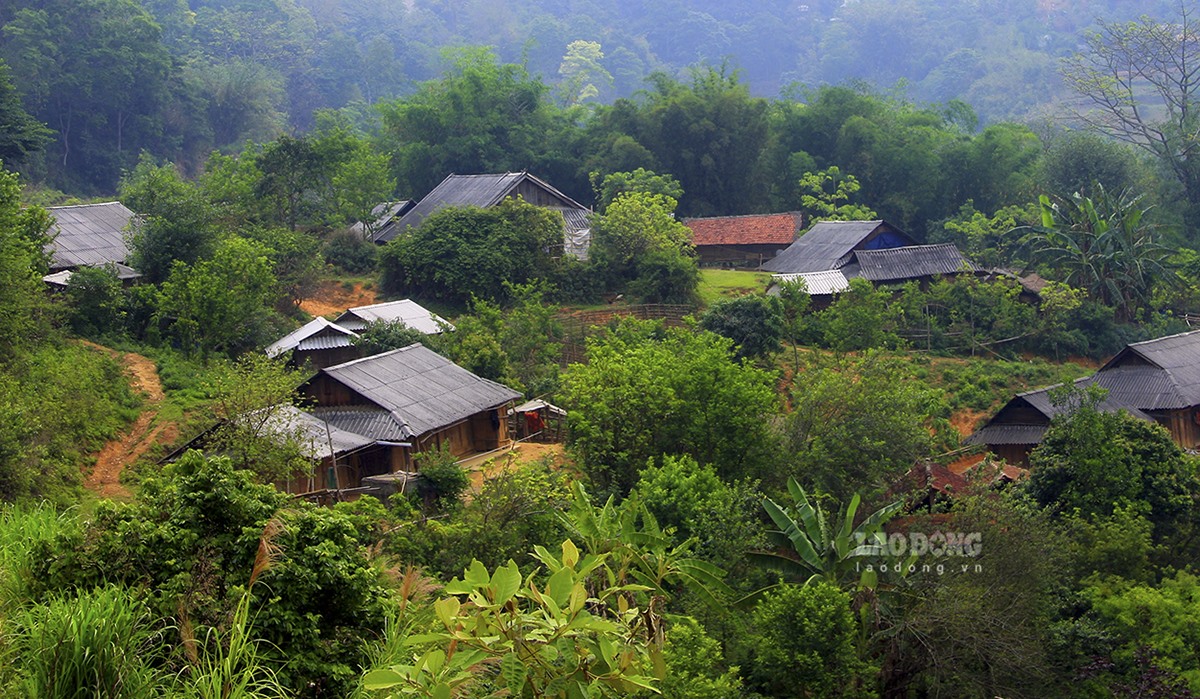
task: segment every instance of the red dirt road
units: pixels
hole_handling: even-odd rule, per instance
[[[107,444],[98,454],[95,466],[85,481],[85,487],[106,499],[128,499],[132,494],[120,482],[120,474],[126,467],[131,465],[155,443],[173,440],[176,434],[176,425],[158,420],[158,406],[165,397],[154,362],[146,357],[132,353],[125,353],[119,357],[130,378],[131,386],[144,395],[146,402],[143,411],[121,436]],[[112,350],[88,343],[87,345],[115,354]]]

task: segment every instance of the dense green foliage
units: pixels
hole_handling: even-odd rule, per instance
[[[864,358],[827,362],[816,362],[804,371],[802,382],[797,382],[792,398],[793,410],[788,419],[787,434],[795,474],[803,482],[819,486],[822,491],[846,498],[855,490],[871,492],[898,476],[917,459],[934,451],[937,444],[946,444],[945,419],[949,417],[947,407],[938,392],[907,379],[903,367],[876,354],[867,354]]]
[[[1086,369],[1030,357],[1107,356],[1131,339],[1163,334],[1200,301],[1200,255],[1163,246],[1188,240],[1194,174],[1191,103],[1150,124],[1165,145],[1124,133],[1153,158],[1089,133],[996,121],[1054,95],[1052,60],[1081,46],[1064,35],[1097,10],[1121,18],[1145,4],[1113,2],[1066,8],[869,1],[773,7],[716,4],[492,9],[458,3],[30,1],[0,8],[0,156],[33,181],[83,194],[113,191],[138,214],[128,234],[142,282],[126,287],[107,268],[77,270],[63,294],[44,294],[49,218],[44,208],[21,208],[17,177],[0,174],[0,545],[0,694],[18,696],[345,697],[664,696],[676,699],[816,696],[891,697],[1194,696],[1200,689],[1196,631],[1197,465],[1157,426],[1070,397],[1023,474],[988,461],[966,471],[954,430],[1020,390],[1082,375]],[[536,463],[462,465],[447,450],[417,455],[417,492],[315,508],[266,485],[312,472],[310,452],[274,423],[302,377],[256,351],[294,324],[329,268],[382,277],[384,294],[413,295],[454,320],[454,330],[427,337],[392,323],[363,331],[359,346],[371,352],[422,341],[468,370],[568,408],[566,448]],[[886,218],[923,242],[954,242],[986,272],[892,287],[856,279],[827,306],[794,285],[699,306],[697,257],[682,217],[788,210],[816,219]],[[213,453],[127,469],[128,501],[95,503],[77,487],[91,455],[133,416],[137,403],[110,354],[67,338],[65,331],[156,357],[167,393],[157,419],[180,417],[181,441],[202,430]],[[447,208],[378,251],[367,238],[377,203],[423,196],[448,173],[530,170],[594,210],[589,260],[564,258],[561,216],[513,199],[487,209]],[[1104,22],[1066,71],[1083,93],[1113,87],[1095,67],[1133,38],[1187,51],[1191,7],[1179,5],[1180,32],[1150,19],[1128,25]],[[565,329],[559,304],[603,299],[689,304],[700,318]],[[843,81],[864,64],[882,84],[913,78],[890,91]],[[434,55],[437,43],[495,43]],[[794,79],[821,86],[761,96]],[[1152,96],[1140,84],[1117,109]],[[1157,93],[1172,104],[1172,73]]]
[[[773,443],[767,420],[777,404],[769,373],[731,359],[730,342],[712,333],[669,328],[630,321],[588,344],[589,363],[571,366],[563,378],[563,400],[569,411],[570,443],[580,457],[582,468],[597,485],[612,492],[625,493],[633,486],[638,472],[648,461],[667,455],[689,455],[702,462],[712,464],[724,478],[763,475],[772,460]]]
[[[1116,509],[1125,508],[1151,521],[1158,537],[1180,530],[1183,520],[1190,520],[1198,483],[1196,464],[1175,445],[1165,429],[1121,413],[1101,412],[1096,406],[1102,388],[1083,393],[1060,393],[1056,399],[1073,409],[1054,422],[1043,441],[1030,456],[1034,469],[1028,485],[1031,495],[1042,505],[1059,512],[1074,512],[1089,518],[1111,516]]]
[[[118,364],[108,356],[74,344],[66,344],[53,326],[53,309],[44,295],[40,278],[47,268],[42,248],[50,217],[39,207],[19,208],[16,176],[0,170],[0,422],[5,426],[0,432],[0,501],[39,496],[61,502],[71,499],[80,481],[80,463],[128,421],[137,402],[126,384]]]
[[[361,548],[360,533],[351,517],[342,510],[297,506],[270,486],[254,485],[248,472],[234,470],[227,459],[206,459],[192,451],[158,477],[144,482],[138,502],[127,505],[105,504],[77,535],[66,535],[54,543],[41,565],[41,587],[49,591],[92,587],[107,581],[142,587],[154,615],[196,628],[226,628],[227,616],[246,593],[255,611],[249,622],[256,637],[268,642],[260,650],[299,696],[340,696],[356,675],[355,646],[345,642],[383,628],[385,593]],[[258,552],[265,545],[271,553],[268,561]]]
[[[560,214],[517,200],[507,200],[489,209],[467,208],[448,208],[431,216],[414,231],[398,237],[385,246],[381,254],[382,286],[388,293],[407,294],[462,303],[474,297],[493,301],[507,299],[506,284],[521,284],[552,277],[557,261],[549,255],[551,249],[562,244],[562,220]]]

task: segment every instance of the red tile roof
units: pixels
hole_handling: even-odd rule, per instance
[[[797,212],[788,213],[684,219],[683,223],[693,230],[693,245],[698,246],[772,244],[790,245],[796,238],[798,232],[801,228],[801,214]]]

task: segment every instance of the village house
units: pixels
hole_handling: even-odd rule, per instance
[[[399,322],[426,335],[439,335],[445,330],[452,330],[454,326],[410,299],[400,300],[350,308],[337,317],[334,322],[344,328],[357,332],[364,330],[372,323],[381,322]]]
[[[522,396],[519,392],[476,375],[419,344],[322,369],[299,388],[298,393],[311,407],[309,413],[336,428],[366,437],[390,447],[389,472],[415,470],[415,456],[421,452],[443,448],[460,458],[509,446],[507,416],[513,402]]]
[[[780,284],[802,281],[806,291],[813,299],[813,308],[823,308],[831,303],[835,295],[850,288],[849,279],[863,278],[877,285],[902,284],[914,280],[924,285],[936,279],[965,272],[980,273],[979,269],[964,257],[953,244],[918,245],[904,233],[884,221],[822,221],[776,257],[763,265],[761,269],[774,272],[768,294],[777,294]]]
[[[1081,388],[1096,385],[1109,391],[1097,408],[1108,413],[1123,410],[1133,417],[1162,425],[1181,448],[1192,449],[1200,445],[1200,330],[1128,345],[1091,376],[1076,380],[1075,385]],[[965,442],[969,444],[986,445],[989,450],[1011,463],[1027,465],[1030,452],[1040,443],[1053,418],[1071,407],[1053,403],[1050,394],[1054,387],[1017,394]]]
[[[42,279],[51,286],[66,286],[72,271],[81,267],[110,267],[122,281],[128,283],[142,275],[126,265],[130,254],[127,243],[128,227],[135,214],[118,201],[101,203],[47,208],[54,220],[50,233],[52,240],[45,248],[51,254],[50,273]]]
[[[821,272],[841,269],[850,263],[854,253],[860,250],[878,250],[918,245],[915,241],[898,229],[885,221],[820,221],[784,250],[761,266],[762,270],[779,274],[791,274]]]
[[[682,223],[692,230],[692,242],[701,266],[712,266],[757,269],[793,243],[802,227],[802,214],[798,212],[785,213],[695,218],[685,218]]]
[[[418,227],[426,218],[446,207],[472,206],[489,209],[505,199],[519,196],[528,203],[559,212],[564,218],[564,231],[563,254],[586,261],[591,239],[591,211],[542,180],[526,172],[464,175],[451,174],[414,206],[378,230],[373,238],[376,243],[385,244],[408,229]]]
[[[264,350],[272,358],[288,355],[288,365],[318,370],[365,356],[363,348],[355,342],[362,331],[374,322],[399,322],[426,335],[435,335],[454,328],[451,324],[409,299],[350,308],[333,321],[318,317],[281,338]]]
[[[264,438],[296,446],[312,463],[312,468],[276,482],[278,488],[297,495],[360,489],[366,479],[410,483],[419,473],[421,453],[444,448],[460,460],[510,446],[509,415],[521,393],[474,374],[419,344],[321,369],[297,389],[303,408],[282,404],[239,418],[257,424],[252,431]],[[165,458],[173,461],[189,449],[205,449],[212,443],[215,425]]]

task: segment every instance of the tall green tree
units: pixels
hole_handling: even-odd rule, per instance
[[[765,209],[767,202],[762,173],[757,160],[768,139],[768,102],[752,96],[734,69],[725,66],[693,70],[688,83],[679,82],[662,72],[650,76],[652,88],[640,103],[621,99],[591,124],[592,138],[609,143],[607,151],[598,154],[589,169],[604,171],[625,171],[641,166],[674,176],[687,192],[680,200],[681,212],[687,215],[733,214]],[[640,148],[639,162],[622,162],[621,152]]]
[[[789,453],[793,455],[796,478],[802,483],[847,502],[852,494],[879,492],[910,468],[916,460],[931,455],[947,438],[948,408],[935,390],[912,380],[899,365],[873,352],[861,358],[844,358],[827,361],[818,360],[798,375],[792,393],[793,410],[787,420]]]
[[[874,667],[860,659],[857,647],[859,625],[851,608],[850,595],[827,582],[805,586],[784,586],[767,593],[754,609],[752,629],[746,640],[751,653],[746,672],[748,685],[770,696],[872,697]]]
[[[44,125],[26,111],[21,101],[20,96],[13,82],[11,69],[4,61],[0,59],[0,163],[9,168],[15,169],[25,164],[30,155],[42,151],[46,144],[52,138],[52,132]]]
[[[40,207],[22,208],[20,202],[20,185],[16,174],[0,169],[0,363],[10,360],[19,347],[25,346],[48,330],[41,276],[47,273],[43,245],[51,220],[48,213]]]
[[[783,305],[778,298],[761,295],[749,295],[719,301],[706,310],[700,320],[700,326],[734,341],[738,358],[766,358],[781,349],[781,341],[785,333]]]
[[[656,329],[655,324],[626,321],[613,332],[589,342],[587,364],[572,365],[563,377],[563,400],[569,411],[569,445],[594,483],[611,492],[627,493],[648,460],[667,455],[688,454],[702,463],[712,464],[723,478],[760,474],[772,460],[774,440],[768,417],[777,408],[771,374],[731,359],[731,342],[712,333],[680,329]]]
[[[276,292],[269,253],[263,246],[242,238],[228,238],[220,243],[212,257],[189,265],[179,261],[174,264],[168,277],[163,283],[160,316],[171,321],[170,328],[186,353],[199,352],[205,359],[214,352],[236,353],[257,346],[267,338],[270,307]]]
[[[674,218],[677,201],[669,196],[642,192],[627,192],[618,195],[605,209],[605,213],[597,222],[589,255],[592,262],[603,270],[614,281],[630,279],[636,275],[636,265],[640,258],[648,253],[661,251],[683,253],[691,252],[691,230]]]
[[[18,10],[3,28],[5,40],[0,46],[0,57],[6,59],[23,93],[28,110],[55,131],[55,139],[48,151],[47,166],[55,182],[92,191],[112,191],[122,169],[133,165],[140,150],[161,148],[171,60],[161,41],[161,30],[148,12],[133,0],[51,0]]]
[[[1093,388],[1086,391],[1062,391],[1053,397],[1065,410],[1053,420],[1042,442],[1031,454],[1031,475],[1027,487],[1037,502],[1057,513],[1077,512],[1086,517],[1111,516],[1116,508],[1128,508],[1151,521],[1157,538],[1174,533],[1187,518],[1200,491],[1196,463],[1175,445],[1163,427],[1142,421],[1120,412],[1104,412],[1097,407],[1104,390]]]
[[[182,178],[172,164],[157,165],[149,155],[143,155],[136,167],[120,181],[121,201],[140,216],[132,221],[130,234],[131,264],[143,274],[148,282],[160,283],[167,278],[175,262],[182,262],[189,265],[212,255],[218,242],[217,209],[208,202],[206,196],[198,186]]]
[[[589,176],[596,198],[597,211],[603,212],[622,194],[634,192],[661,195],[678,201],[684,192],[676,178],[670,175],[661,175],[640,167],[635,170],[627,172],[614,172],[602,175],[599,171],[593,171]]]
[[[384,247],[381,254],[382,285],[387,292],[429,296],[464,304],[473,297],[496,301],[506,300],[509,293],[505,283],[520,284],[551,278],[559,262],[551,256],[551,250],[562,247],[563,221],[560,214],[516,199],[508,199],[488,209],[474,207],[449,207],[430,216],[417,229],[396,238]]]
[[[383,124],[382,147],[391,154],[401,190],[421,197],[449,174],[531,170],[556,183],[561,168],[555,165],[548,149],[558,133],[569,128],[564,116],[550,103],[549,88],[520,65],[499,63],[491,49],[475,48],[451,53],[452,65],[443,78],[423,83],[413,95],[379,105]]]

